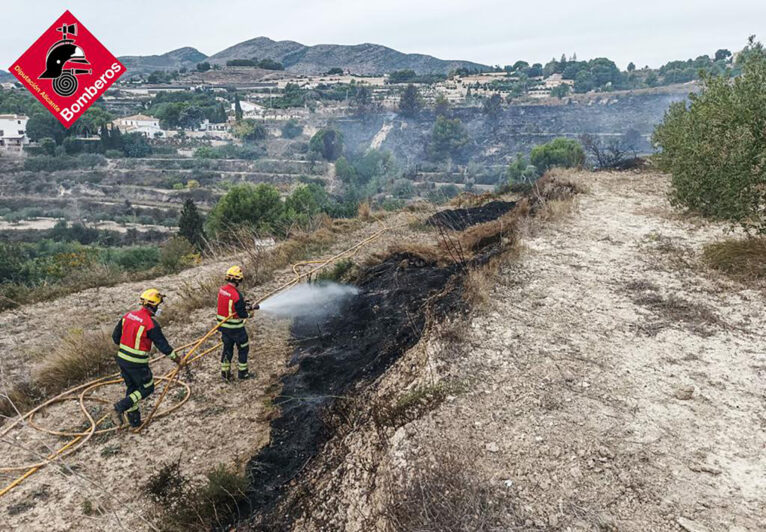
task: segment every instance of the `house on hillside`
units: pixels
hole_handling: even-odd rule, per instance
[[[130,116],[115,119],[112,123],[113,127],[117,127],[123,133],[132,133],[137,132],[149,138],[162,137],[166,137],[166,132],[160,128],[159,119],[143,114],[138,114]]]
[[[24,115],[8,114],[0,114],[0,150],[19,153],[23,152],[23,147],[29,143],[29,139],[26,135],[26,129],[28,117]]]

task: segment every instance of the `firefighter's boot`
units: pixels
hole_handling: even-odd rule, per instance
[[[238,379],[241,380],[247,380],[252,378],[253,376],[250,374],[248,370],[239,370],[238,373]]]
[[[129,423],[131,427],[136,428],[141,427],[141,416],[140,411],[137,409],[126,413],[127,417]]]
[[[121,406],[119,402],[114,404],[113,409],[110,416],[114,426],[119,427],[125,424],[125,413]]]
[[[221,372],[221,376],[223,381],[228,382],[232,380],[231,370],[222,370]]]

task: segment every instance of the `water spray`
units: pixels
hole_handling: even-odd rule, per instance
[[[339,284],[332,282],[323,282],[319,283],[304,283],[298,284],[287,290],[273,295],[260,303],[260,311],[279,317],[292,318],[312,316],[317,317],[336,313],[344,302],[359,293],[359,289],[355,286]]]

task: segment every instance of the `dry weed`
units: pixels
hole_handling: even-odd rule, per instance
[[[364,221],[369,221],[371,217],[371,209],[369,203],[365,201],[359,204],[357,212],[357,218]]]
[[[84,331],[80,329],[71,331],[63,337],[46,362],[34,375],[34,386],[49,395],[61,392],[69,387],[103,375],[114,370],[114,357],[116,349],[111,337],[111,331],[100,330]]]
[[[703,249],[703,261],[710,267],[720,271],[738,280],[747,281],[766,278],[766,237],[755,237],[751,238],[737,239],[733,238],[709,244]]]
[[[472,531],[506,530],[521,523],[507,492],[491,489],[487,481],[478,477],[466,459],[467,453],[454,451],[441,451],[436,457],[408,460],[408,470],[403,479],[389,479],[383,513],[387,529],[398,532],[445,531],[453,532]]]

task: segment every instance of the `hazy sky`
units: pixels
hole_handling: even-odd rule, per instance
[[[669,60],[714,53],[717,48],[741,49],[750,33],[766,41],[766,0],[551,0],[518,2],[507,0],[315,0],[246,1],[242,0],[134,0],[126,1],[104,0],[35,1],[3,0],[0,40],[0,68],[5,69],[68,7],[115,55],[155,55],[189,45],[208,55],[258,35],[310,44],[356,44],[370,41],[406,52],[426,53],[445,59],[465,59],[487,64],[508,64],[520,59],[544,63],[552,57],[575,53],[580,60],[607,55],[623,69],[629,61],[655,67]]]

